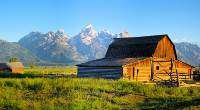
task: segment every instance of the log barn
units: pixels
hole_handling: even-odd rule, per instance
[[[104,58],[91,61],[77,65],[78,67],[78,77],[92,77],[99,78],[118,79],[122,78],[130,80],[141,81],[156,81],[173,79],[184,80],[192,80],[192,72],[193,66],[190,65],[178,59],[176,53],[175,46],[168,36],[169,35],[154,35],[152,36],[135,37],[121,38],[114,38],[114,41],[110,44],[108,49]]]

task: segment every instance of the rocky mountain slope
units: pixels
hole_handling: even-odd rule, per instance
[[[118,37],[127,37],[129,33],[113,34],[108,31],[103,30],[105,31],[96,32],[96,31],[92,25],[88,25],[84,28],[83,28],[79,34],[73,37],[69,37],[64,31],[65,30],[59,30],[56,32],[49,32],[45,34],[38,32],[32,32],[25,36],[21,39],[19,40],[19,44],[30,51],[32,54],[36,56],[42,60],[47,61],[58,63],[73,64],[75,64],[104,57],[107,48],[112,41],[113,38]]]
[[[177,54],[179,59],[184,60],[184,61],[193,65],[198,66],[200,65],[200,47],[196,44],[189,43],[183,42],[181,43],[175,43]]]
[[[112,41],[113,38],[117,37],[117,34],[113,34],[108,31],[104,31],[96,32],[96,31],[92,25],[88,25],[83,29],[82,30],[79,34],[75,36],[70,39],[69,44],[75,46],[75,47],[80,54],[84,57],[86,61],[95,59],[102,58],[104,56],[108,46]]]
[[[69,39],[67,34],[62,30],[58,30],[57,32],[49,32],[45,34],[43,34],[39,32],[32,32],[27,35],[20,40],[19,43],[19,44],[27,49],[33,54],[37,56],[39,58],[45,61],[49,61],[57,63],[66,63],[70,64],[77,61],[78,62],[80,62],[82,57],[81,56],[72,45],[69,45]]]
[[[23,47],[29,50],[32,54],[36,56],[40,59],[44,61],[48,61],[50,62],[66,64],[70,65],[71,64],[75,64],[104,57],[105,54],[109,45],[113,40],[113,38],[122,37],[129,37],[129,36],[128,32],[124,32],[119,34],[114,34],[110,32],[105,30],[98,32],[95,29],[92,25],[88,25],[82,29],[80,33],[75,36],[71,37],[67,35],[64,31],[65,30],[59,30],[56,32],[49,32],[44,34],[39,32],[32,32],[27,35],[20,40],[19,39],[19,44]],[[199,65],[200,59],[200,48],[196,45],[188,43],[176,43],[177,54],[179,58],[191,64],[195,65]]]
[[[2,62],[6,62],[10,60],[8,59],[15,57],[19,59],[21,61],[26,65],[28,65],[32,63],[39,62],[41,61],[37,58],[37,57],[33,55],[26,49],[22,47],[18,44],[17,43],[13,43],[2,40],[0,40],[0,61]]]

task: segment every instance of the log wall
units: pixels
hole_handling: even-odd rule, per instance
[[[122,67],[78,67],[78,72],[77,76],[80,77],[89,77],[98,78],[113,79],[120,79],[122,76]]]
[[[20,73],[20,74],[24,73],[24,68],[12,68],[12,73]]]
[[[179,79],[182,80],[191,80],[192,68],[191,66],[185,63],[178,60],[173,60],[172,64],[173,64],[172,70],[171,69],[171,63],[169,58],[155,58],[151,61],[150,57],[149,59],[148,59],[131,64],[130,64],[123,66],[123,77],[126,79],[138,81],[150,81],[152,77],[151,76],[153,70],[153,78],[152,80],[160,81],[161,80],[168,80],[170,79],[170,75],[171,71],[172,71],[172,75],[174,77],[176,77],[176,72],[180,73],[179,74]],[[152,64],[153,62],[153,69],[151,69]]]
[[[127,65],[123,67],[123,75],[125,79],[133,80],[138,81],[149,81],[150,79],[151,72],[150,63],[150,59],[144,59],[146,60],[139,61],[135,63]]]

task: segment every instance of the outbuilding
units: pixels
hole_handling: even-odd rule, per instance
[[[7,72],[18,73],[22,73],[20,74],[24,73],[24,65],[20,62],[7,62],[3,63],[0,63],[0,72]]]

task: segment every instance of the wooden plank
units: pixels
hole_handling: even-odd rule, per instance
[[[150,74],[146,75],[141,74],[139,75],[137,76],[139,77],[150,77]]]
[[[151,79],[149,78],[145,78],[147,77],[143,78],[139,77],[138,76],[137,81],[149,81]]]
[[[86,70],[78,70],[78,72],[117,72],[122,70],[120,69],[90,69]]]
[[[109,78],[113,79],[111,78],[118,79],[122,77],[122,75],[120,74],[110,74],[112,75],[108,74],[89,74],[86,73],[82,74],[78,74],[78,77],[89,77],[102,78],[108,78],[111,79]]]
[[[151,68],[149,67],[140,67],[136,66],[136,69],[147,70],[149,70],[150,72]]]
[[[172,58],[176,59],[176,57],[175,48],[173,44],[167,36],[166,36],[161,40],[159,41],[154,54],[153,56],[155,57],[162,58]]]
[[[118,67],[119,68],[115,68],[109,67],[110,68],[98,67],[80,67],[82,68],[78,68],[78,77],[89,77],[102,78],[117,79],[118,79],[122,77],[122,68]]]
[[[102,69],[109,70],[119,69],[123,69],[121,68],[78,68],[78,70],[91,70],[98,69],[96,70],[100,69],[98,70]]]

